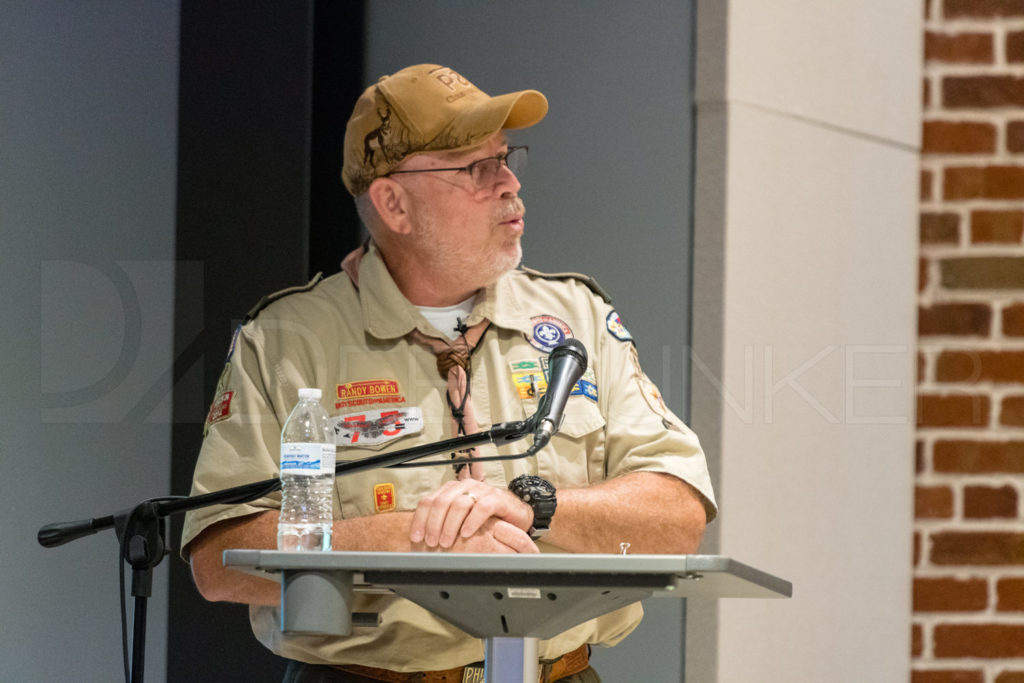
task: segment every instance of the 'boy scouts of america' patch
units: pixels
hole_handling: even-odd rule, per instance
[[[375,511],[378,513],[391,511],[396,509],[397,505],[395,487],[393,483],[382,483],[374,485],[374,499]]]
[[[622,322],[617,312],[613,310],[608,315],[606,319],[606,325],[609,332],[612,336],[621,341],[632,341],[633,338]]]
[[[552,351],[568,338],[574,337],[572,331],[565,322],[553,316],[544,315],[532,317],[530,321],[533,325],[532,336],[527,338],[531,345],[547,353]]]

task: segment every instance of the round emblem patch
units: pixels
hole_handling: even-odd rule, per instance
[[[532,337],[527,338],[531,345],[545,352],[550,353],[566,339],[573,336],[572,331],[566,323],[556,317],[546,315],[530,318],[533,324]]]
[[[632,336],[625,327],[616,311],[612,310],[608,315],[606,319],[607,329],[613,337],[622,341],[632,341]]]

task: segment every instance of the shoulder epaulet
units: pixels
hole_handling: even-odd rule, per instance
[[[557,273],[544,273],[521,265],[520,270],[532,276],[549,280],[573,279],[582,283],[607,303],[611,305],[612,301],[608,294],[592,277],[582,274],[569,272]]]
[[[247,322],[254,319],[265,307],[278,300],[292,294],[306,292],[314,288],[323,278],[322,273],[317,273],[307,284],[295,286],[283,289],[265,296],[246,314],[245,321]]]

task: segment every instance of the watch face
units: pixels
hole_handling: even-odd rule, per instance
[[[522,495],[517,492],[527,492],[531,494],[535,497],[541,497],[555,494],[555,487],[548,481],[538,476],[532,475],[523,475],[514,479],[512,483],[518,495]]]

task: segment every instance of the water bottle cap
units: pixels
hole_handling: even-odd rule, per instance
[[[298,392],[299,398],[300,400],[307,399],[311,399],[319,401],[321,399],[322,393],[319,388],[300,388]]]

